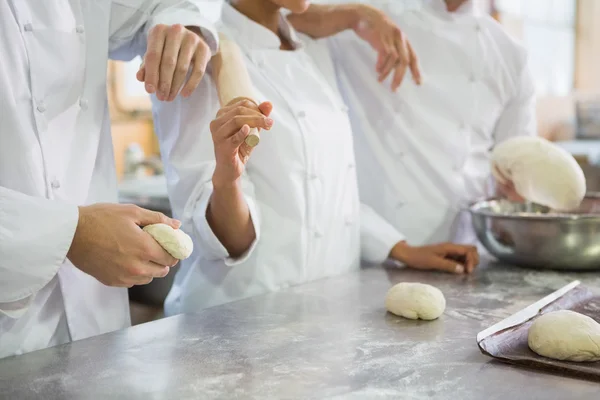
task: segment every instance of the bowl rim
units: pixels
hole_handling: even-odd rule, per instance
[[[600,222],[600,213],[596,214],[589,213],[575,214],[562,214],[558,213],[549,215],[545,214],[518,215],[506,213],[498,213],[480,208],[485,204],[494,201],[507,200],[497,196],[473,202],[468,206],[468,210],[471,215],[479,215],[487,217],[501,218],[505,219],[520,220],[549,221],[561,220],[562,221],[575,221],[579,220],[592,221],[596,221]],[[600,192],[587,192],[583,199],[591,199],[600,200]]]

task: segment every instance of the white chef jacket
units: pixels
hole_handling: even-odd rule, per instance
[[[397,1],[369,0],[385,11],[405,33],[419,58],[423,80],[421,87],[414,84],[409,71],[397,93],[390,91],[391,76],[383,84],[378,83],[375,71],[376,53],[352,32],[348,31],[329,39],[335,62],[341,92],[349,107],[355,138],[358,177],[361,199],[406,235],[408,242],[416,245],[452,240],[471,244],[476,241],[467,213],[460,211],[471,202],[492,194],[490,184],[490,150],[495,144],[514,136],[536,134],[534,85],[527,66],[527,53],[490,16],[479,13],[471,0],[454,13],[449,13],[443,0],[404,3]]]
[[[0,181],[0,357],[22,353],[130,326],[127,290],[105,286],[73,266],[66,258],[78,221],[78,205],[117,201],[116,179],[106,95],[107,58],[130,59],[144,52],[147,30],[159,23],[209,27],[209,23],[200,14],[197,6],[187,2],[148,0],[115,0],[111,1],[69,0],[38,1],[28,0],[0,1]],[[204,33],[216,51],[215,33],[205,29]],[[213,8],[208,18],[217,21],[220,7]]]
[[[174,215],[182,221],[182,226],[194,239],[195,253],[182,263],[166,301],[165,310],[168,315],[190,312],[359,268],[361,242],[364,257],[373,262],[383,262],[396,242],[404,239],[397,231],[367,208],[360,208],[356,181],[352,134],[346,108],[336,89],[332,62],[317,66],[298,39],[285,18],[281,18],[281,30],[298,48],[294,51],[281,51],[279,38],[272,32],[249,19],[229,5],[224,5],[220,29],[239,44],[243,52],[250,77],[255,87],[257,100],[273,102],[274,128],[261,132],[261,142],[253,151],[242,177],[243,190],[255,228],[256,239],[246,254],[232,260],[207,223],[206,212],[213,188],[211,180],[214,169],[214,147],[208,125],[220,108],[214,82],[207,77],[192,97],[169,103],[154,102],[156,128],[160,141]],[[324,44],[314,51],[329,52]]]

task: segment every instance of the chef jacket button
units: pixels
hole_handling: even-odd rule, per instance
[[[396,208],[400,208],[404,207],[405,203],[401,201],[400,201],[396,203]]]
[[[23,27],[24,31],[26,32],[30,32],[34,29],[33,28],[31,23],[26,23]]]
[[[59,189],[61,185],[60,186],[60,182],[56,179],[54,179],[51,183],[51,187],[54,189]]]
[[[355,168],[355,163],[352,162],[348,164],[348,168],[351,169]]]
[[[76,32],[80,34],[81,34],[85,32],[84,26],[82,25],[78,25],[76,28]]]
[[[314,231],[314,236],[317,238],[321,238],[323,237],[323,233],[319,230],[318,229]]]
[[[300,111],[298,111],[297,116],[298,118],[302,118],[306,117],[306,112],[302,110]]]
[[[307,175],[309,180],[316,180],[318,179],[318,175],[315,173],[308,173]]]
[[[471,83],[473,83],[477,80],[476,79],[475,75],[471,75],[469,79]]]
[[[346,113],[350,110],[349,109],[344,103],[340,108],[342,112]]]
[[[43,101],[39,101],[37,104],[37,111],[41,113],[44,113],[46,111],[46,107],[44,102]]]
[[[478,24],[475,25],[475,30],[478,32],[482,31],[481,30],[481,26]]]
[[[354,219],[350,217],[347,217],[345,221],[345,224],[348,226],[352,226],[354,223]]]
[[[88,109],[88,100],[83,98],[79,101],[80,108],[85,111],[86,110]]]

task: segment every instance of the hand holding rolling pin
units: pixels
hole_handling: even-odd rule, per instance
[[[216,85],[220,103],[222,107],[215,120],[211,122],[211,131],[215,148],[216,166],[212,181],[216,184],[230,185],[239,179],[253,147],[259,143],[260,138],[258,129],[270,129],[274,121],[268,117],[272,110],[272,104],[268,102],[259,104],[255,101],[254,89],[247,71],[244,58],[238,46],[223,34],[219,32],[220,50],[214,57],[212,63],[213,69],[212,74]]]
[[[230,185],[238,181],[242,174],[245,165],[253,148],[247,144],[246,140],[250,134],[252,129],[264,129],[268,130],[273,126],[273,120],[269,116],[272,110],[272,103],[266,102],[257,105],[251,100],[241,98],[220,109],[215,120],[211,122],[210,126],[215,150],[216,166],[213,178],[214,184]]]

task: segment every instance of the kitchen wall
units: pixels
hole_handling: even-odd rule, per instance
[[[109,84],[108,96],[109,100],[109,108],[111,112],[113,144],[117,173],[120,180],[122,176],[124,168],[124,157],[125,151],[130,144],[135,143],[140,144],[146,155],[155,155],[159,154],[158,144],[154,134],[153,125],[150,112],[148,108],[148,103],[137,105],[138,111],[135,111],[136,106],[132,106],[128,103],[128,99],[124,99],[122,91],[123,83],[126,79],[136,79],[130,72],[121,67],[123,63],[111,62],[108,69],[107,76]]]

